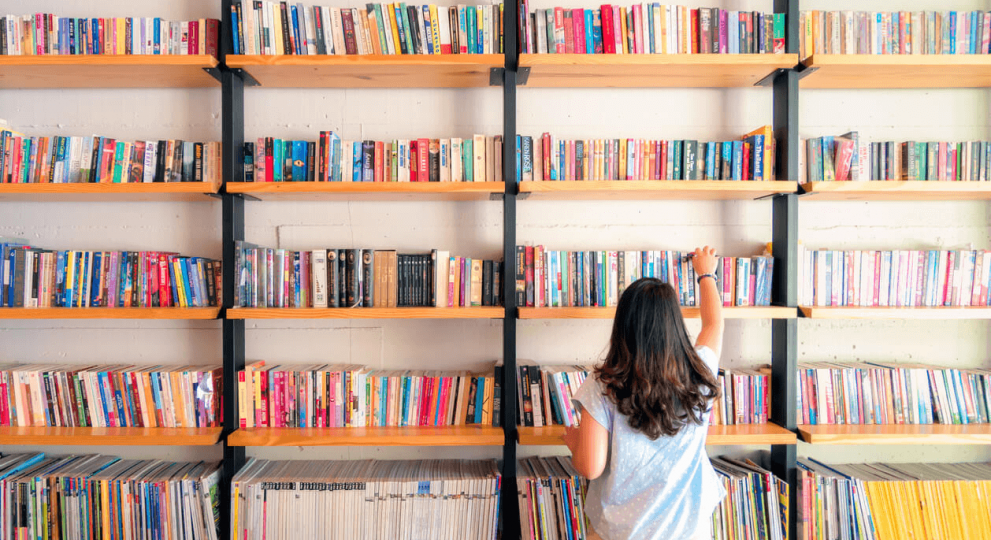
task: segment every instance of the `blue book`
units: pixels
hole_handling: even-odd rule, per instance
[[[484,398],[485,377],[479,377],[478,380],[476,394],[476,401],[474,423],[479,425],[482,421],[482,414]]]
[[[153,29],[154,34],[153,39],[153,50],[154,54],[159,55],[161,54],[161,19],[157,17],[153,19]],[[96,47],[96,40],[94,40],[94,50]]]
[[[715,169],[715,162],[716,142],[708,142],[706,152],[706,169],[705,176],[709,179],[713,179],[717,177],[717,172]]]
[[[396,29],[399,36],[400,48],[403,54],[409,54],[408,44],[407,46],[408,24],[404,17],[405,13],[405,4],[397,4],[399,3],[393,5],[396,16]]]
[[[293,151],[292,160],[292,181],[306,181],[307,163],[307,145],[306,141],[292,141],[292,147]]]
[[[374,180],[375,142],[370,140],[361,142],[361,181],[366,182],[373,182]]]
[[[586,47],[585,54],[595,54],[593,22],[593,10],[586,8],[584,17],[585,31],[585,43]]]
[[[302,42],[300,38],[300,27],[297,6],[290,4],[290,16],[291,18],[290,29],[298,52],[295,54],[306,54],[305,48],[302,46]],[[239,28],[236,24],[233,28]],[[239,33],[234,31],[235,35]]]
[[[956,54],[957,18],[957,11],[950,11],[949,16],[949,50],[950,54]]]
[[[476,53],[476,35],[475,31],[476,27],[476,12],[473,6],[468,6],[465,11],[466,31],[466,35],[468,43],[467,47],[468,53]]]
[[[92,54],[96,55],[101,54],[101,44],[99,39],[92,39]],[[92,18],[90,21],[90,26],[94,38],[96,37],[99,27],[97,18]],[[156,41],[158,37],[156,32]],[[159,29],[156,26],[156,31]]]
[[[603,52],[601,19],[600,10],[593,10],[593,54],[599,54]]]
[[[422,12],[425,29],[425,34],[424,38],[427,54],[434,54],[433,43],[433,34],[429,6],[424,4],[422,7]]]
[[[359,140],[352,143],[352,182],[362,182],[362,144]]]
[[[743,147],[743,141],[733,141],[732,148],[733,156],[732,167],[732,179],[737,181],[742,179],[742,169]]]
[[[194,297],[196,300],[195,306],[200,307],[207,306],[208,302],[206,290],[204,288],[205,282],[205,278],[204,274],[205,270],[202,259],[196,257],[189,259],[191,281],[190,285],[193,291]]]
[[[99,304],[102,288],[102,271],[100,273],[102,257],[102,252],[95,252],[93,258],[93,263],[92,284],[90,288],[91,292],[90,297],[90,305],[94,307],[100,306]]]
[[[978,44],[981,40],[981,32],[979,32],[980,24],[980,19],[977,11],[970,12],[971,20],[971,32],[969,52],[971,54],[978,54]]]
[[[300,307],[300,283],[301,279],[294,279],[294,290],[294,307]],[[294,252],[293,257],[293,267],[294,275],[298,277],[303,276],[300,272],[300,261],[299,252]]]
[[[180,258],[181,285],[182,285],[188,306],[192,307],[196,305],[192,289],[190,285],[189,262],[189,258]]]
[[[98,372],[98,383],[101,399],[101,407],[103,411],[103,416],[105,423],[109,425],[109,407],[113,407],[113,401],[112,397],[107,395],[107,389],[104,383],[106,379],[106,372]]]
[[[235,54],[242,54],[240,46],[239,37],[240,37],[238,31],[232,32],[233,36],[233,49]],[[236,29],[238,26],[238,21],[237,12],[234,5],[232,3],[231,8],[231,20],[232,28]]]
[[[402,385],[401,389],[402,393],[402,413],[399,422],[400,427],[409,425],[407,421],[409,408],[410,392],[410,381],[408,376],[404,376],[402,380]]]
[[[283,182],[283,162],[284,145],[282,139],[275,139],[273,142],[273,148],[272,152],[273,156],[273,167],[272,176],[274,182]]]
[[[753,153],[753,157],[751,160],[751,169],[750,178],[753,180],[763,180],[764,159],[764,155],[763,151],[764,147],[764,135],[759,134],[751,137],[749,139]]]
[[[328,141],[330,146],[331,158],[331,181],[341,182],[341,155],[342,151],[341,146],[341,139],[336,133],[332,132],[329,134]]]

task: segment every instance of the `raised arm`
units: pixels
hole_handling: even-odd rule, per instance
[[[713,248],[706,246],[702,248],[697,248],[694,253],[692,263],[697,277],[701,278],[699,287],[700,293],[700,312],[702,323],[702,327],[696,341],[696,348],[704,346],[712,350],[718,358],[720,356],[724,325],[722,303],[714,275],[718,261]]]

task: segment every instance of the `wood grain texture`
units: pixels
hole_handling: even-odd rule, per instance
[[[534,308],[519,308],[519,319],[614,319],[616,308],[584,307]],[[795,308],[779,307],[724,307],[723,311],[725,319],[785,319],[797,317],[797,312]],[[683,318],[696,319],[700,317],[699,308],[689,307],[682,307]]]
[[[66,184],[44,183],[16,184],[0,184],[0,201],[9,202],[192,202],[220,200],[209,195],[219,193],[219,183],[184,182],[166,183],[127,183],[123,184],[103,183],[78,183]]]
[[[931,320],[976,320],[991,319],[991,308],[979,307],[926,307],[904,308],[878,307],[801,307],[800,311],[805,318],[820,319],[908,319]]]
[[[991,200],[991,182],[899,181],[870,181],[868,182],[815,182],[802,184],[801,189],[804,193],[800,200],[804,202],[827,201],[944,201],[967,200]]]
[[[795,67],[798,62],[797,54],[767,54],[739,55],[717,54],[641,54],[629,55],[597,54],[593,55],[571,54],[521,54],[519,60],[519,66],[531,68],[526,87],[552,87],[556,88],[579,87],[750,87],[776,70]]]
[[[802,440],[811,444],[848,445],[881,445],[952,444],[982,445],[991,444],[991,424],[974,424],[972,425],[799,425],[798,429]]]
[[[796,193],[798,183],[789,181],[737,182],[731,181],[527,181],[519,184],[520,193],[534,200],[751,200],[782,193]]]
[[[754,424],[752,425],[709,426],[706,445],[747,445],[796,444],[796,434],[774,424]],[[546,426],[544,427],[518,427],[518,443],[525,446],[534,445],[563,445],[564,426]]]
[[[501,319],[504,315],[504,307],[447,308],[415,307],[413,308],[235,308],[227,310],[227,318],[232,319]]]
[[[504,194],[505,184],[500,182],[371,182],[236,182],[227,184],[226,188],[229,193],[245,194],[263,201],[301,201],[346,200],[401,201],[433,200],[446,201],[477,200],[487,200],[494,194]]]
[[[824,55],[816,54],[803,61],[804,66],[817,69],[800,80],[801,88],[980,88],[991,87],[991,56],[954,54],[950,55]]]
[[[280,55],[231,55],[227,57],[227,66],[243,69],[258,81],[262,87],[287,88],[432,88],[489,87],[490,69],[504,66],[504,56],[497,54],[467,55],[313,55],[302,56]]]
[[[187,320],[207,320],[216,319],[219,315],[219,308],[95,308],[0,308],[0,319],[164,319]]]
[[[345,428],[256,428],[240,429],[230,434],[227,439],[229,445],[234,446],[502,446],[504,442],[504,434],[502,428],[487,426],[443,426],[439,427],[367,427]]]
[[[0,56],[0,88],[180,88],[219,87],[220,83],[203,69],[217,67],[218,61],[211,55],[55,55],[51,56]]]
[[[0,427],[0,445],[70,445],[123,446],[211,446],[218,442],[223,428],[129,428],[37,427]]]

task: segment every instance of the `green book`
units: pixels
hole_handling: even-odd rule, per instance
[[[115,183],[121,183],[123,169],[123,165],[125,144],[124,142],[117,142],[116,144],[114,168],[112,182]]]

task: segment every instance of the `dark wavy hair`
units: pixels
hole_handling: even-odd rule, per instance
[[[663,435],[673,436],[689,423],[701,425],[709,409],[709,401],[719,395],[716,377],[695,351],[685,328],[677,294],[671,286],[654,278],[644,278],[636,281],[626,289],[619,300],[613,326],[609,351],[601,366],[596,368],[596,374],[606,395],[629,420],[630,426],[653,440]]]

